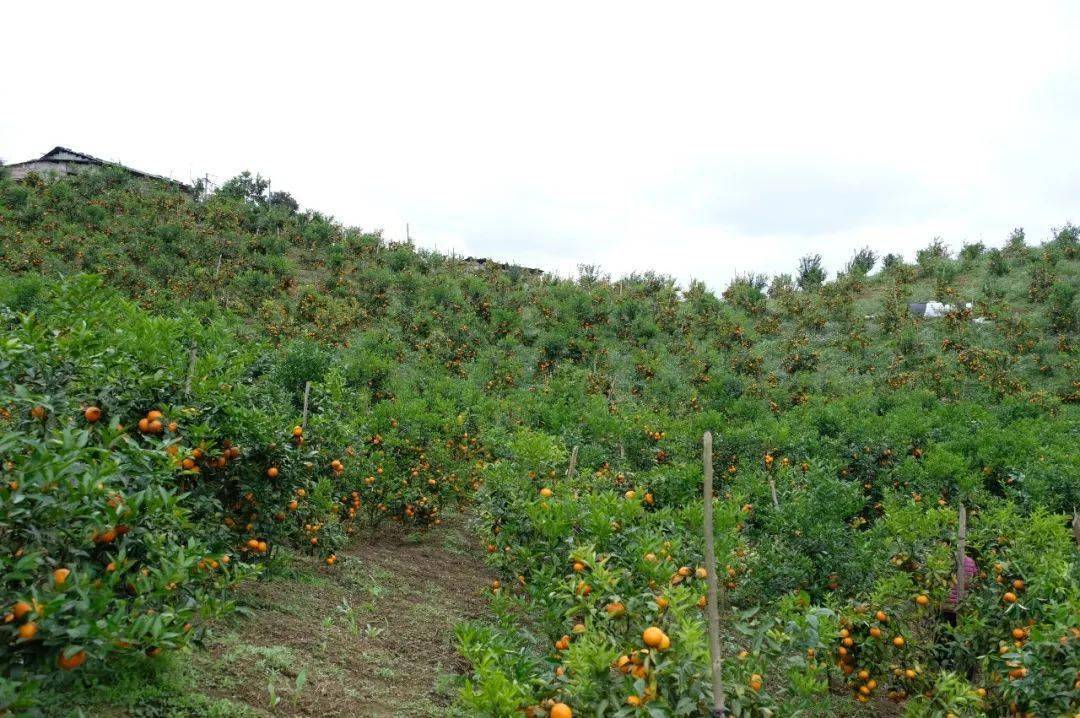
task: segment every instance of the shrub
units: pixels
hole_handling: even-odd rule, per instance
[[[790,274],[785,273],[774,276],[769,285],[768,292],[769,298],[776,299],[789,296],[794,293],[796,286],[795,281]]]
[[[927,247],[917,251],[916,258],[921,277],[932,277],[942,265],[948,261],[949,257],[949,252],[947,246],[940,237],[935,237]]]
[[[275,368],[273,378],[275,384],[293,392],[295,406],[298,410],[302,408],[305,387],[308,382],[317,383],[323,379],[332,362],[332,355],[324,346],[310,340],[299,339],[291,341],[284,349],[280,361]]]
[[[807,291],[815,290],[825,282],[826,274],[822,266],[822,258],[820,254],[803,256],[800,260],[797,276],[797,283],[800,289]]]
[[[1065,259],[1070,260],[1074,260],[1080,257],[1080,227],[1067,222],[1064,227],[1054,230],[1054,239],[1047,246],[1048,249],[1055,251],[1060,252]]]
[[[1009,273],[1010,269],[1006,256],[1001,250],[994,248],[988,251],[988,268],[991,275],[998,277],[1004,276]]]
[[[757,314],[764,311],[766,295],[763,291],[767,282],[765,275],[752,275],[739,276],[734,279],[723,294],[724,299],[749,314]]]
[[[1078,292],[1076,285],[1058,281],[1053,284],[1047,294],[1047,308],[1050,326],[1053,331],[1064,333],[1075,330],[1080,324],[1080,308],[1076,299]]]
[[[1027,261],[1030,257],[1030,251],[1025,240],[1025,231],[1021,228],[1015,228],[1009,237],[1003,250],[1003,254],[1010,259],[1021,260]]]
[[[39,285],[40,296],[28,313],[19,293],[3,292],[9,301],[3,311],[5,341],[2,346],[0,452],[5,457],[0,495],[0,533],[12,551],[0,553],[0,604],[14,619],[5,623],[0,665],[25,691],[52,678],[60,668],[96,667],[181,647],[200,633],[200,621],[231,609],[224,590],[250,573],[220,525],[203,523],[218,503],[208,498],[188,499],[184,485],[180,432],[202,433],[188,415],[175,414],[178,424],[140,432],[133,412],[156,407],[180,382],[145,365],[159,361],[151,349],[177,342],[179,338],[150,340],[167,327],[140,314],[92,281],[84,280],[69,285]],[[75,313],[91,322],[78,327],[69,320]],[[30,637],[16,638],[16,630],[34,631]],[[120,327],[101,335],[95,327]],[[47,331],[48,327],[66,327],[64,332]]]
[[[986,250],[985,245],[981,242],[965,243],[960,250],[959,257],[965,264],[969,264],[982,255]]]
[[[1028,288],[1028,296],[1031,301],[1037,303],[1042,303],[1046,301],[1050,294],[1050,290],[1056,281],[1057,277],[1052,268],[1044,263],[1039,263],[1032,267]]]
[[[846,272],[851,275],[856,276],[865,276],[871,272],[877,260],[877,255],[868,247],[864,247],[856,252],[846,266]]]
[[[933,273],[934,285],[934,298],[943,302],[947,302],[955,297],[956,291],[954,284],[960,270],[957,263],[947,259],[945,260],[940,260],[934,269]]]

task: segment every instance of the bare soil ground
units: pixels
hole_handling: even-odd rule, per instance
[[[197,684],[208,695],[235,709],[237,715],[303,716],[424,717],[449,715],[453,698],[452,677],[464,667],[453,646],[453,626],[462,619],[481,617],[486,604],[485,587],[490,580],[480,549],[470,540],[462,518],[452,517],[436,530],[409,534],[394,526],[361,538],[341,553],[336,566],[330,568],[313,558],[297,557],[288,576],[251,583],[241,598],[253,610],[250,617],[230,621],[205,650],[192,656]]]

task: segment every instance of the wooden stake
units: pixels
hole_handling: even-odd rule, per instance
[[[964,596],[966,580],[965,553],[965,549],[967,526],[967,514],[965,506],[961,503],[959,507],[959,519],[957,535],[956,557],[957,565],[957,610]]]
[[[1074,509],[1072,523],[1072,527],[1077,546],[1080,550],[1080,512]]]
[[[217,301],[217,292],[219,288],[219,283],[218,283],[222,260],[222,254],[219,253],[213,277],[212,300]]]
[[[197,348],[193,345],[189,351],[189,356],[188,369],[184,387],[184,396],[190,396],[196,366],[197,352]]]
[[[578,456],[579,447],[574,445],[572,452],[566,476],[567,480],[572,479],[575,473]]]
[[[305,385],[304,396],[303,401],[302,428],[306,430],[306,423],[308,415],[308,408],[311,385],[309,380]]]
[[[771,477],[768,479],[770,488],[772,501],[774,508],[779,508],[779,504],[775,482],[775,480]]]
[[[704,512],[705,558],[707,577],[708,607],[708,628],[714,700],[713,705],[713,717],[720,718],[726,714],[722,676],[722,662],[719,633],[718,592],[717,565],[715,554],[713,527],[713,483],[712,438],[711,432],[705,432],[703,439]]]

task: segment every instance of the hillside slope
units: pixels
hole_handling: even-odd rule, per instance
[[[935,240],[911,264],[859,251],[844,274],[828,282],[811,256],[793,276],[740,278],[718,298],[699,283],[681,290],[668,278],[644,274],[613,282],[589,269],[574,283],[509,268],[480,267],[347,228],[286,202],[268,203],[260,181],[243,175],[203,201],[109,171],[56,182],[0,183],[0,265],[10,275],[2,289],[11,360],[5,377],[10,436],[46,447],[90,403],[103,409],[111,431],[92,434],[105,448],[154,409],[177,427],[128,437],[138,460],[162,461],[157,480],[189,511],[191,532],[215,555],[231,551],[241,572],[272,565],[277,545],[298,547],[328,561],[349,537],[390,517],[407,525],[439,524],[444,505],[470,502],[495,571],[492,621],[462,624],[457,637],[474,674],[461,688],[461,707],[489,715],[558,714],[560,702],[585,715],[698,715],[711,695],[702,618],[700,471],[702,432],[714,431],[720,570],[725,573],[726,652],[746,657],[724,663],[731,707],[740,714],[811,712],[829,692],[868,702],[886,695],[919,714],[1073,710],[1080,696],[1069,668],[1080,650],[1076,553],[1067,522],[1080,500],[1080,374],[1076,361],[1080,233],[1068,224],[1041,246],[1029,246],[1019,230],[998,250],[969,244],[955,254]],[[56,537],[31,535],[31,520],[8,513],[9,531],[41,549],[40,571],[10,572],[3,600],[52,595]],[[73,655],[86,609],[54,640],[19,643],[4,659],[31,685],[61,656]],[[960,503],[969,511],[968,551],[981,565],[957,621],[951,617],[952,545]],[[931,299],[973,306],[934,320],[911,316],[906,304]],[[1,495],[9,512],[16,493],[40,485],[36,466],[15,461],[23,486]],[[672,649],[640,654],[642,631],[652,625],[667,633]],[[115,653],[119,630],[96,637],[89,667]],[[117,333],[96,335],[69,341],[82,322]],[[102,547],[69,560],[105,562]],[[578,447],[577,472],[566,478],[570,447]]]

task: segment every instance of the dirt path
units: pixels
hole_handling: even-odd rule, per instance
[[[464,667],[453,646],[453,627],[459,620],[482,616],[486,602],[484,589],[490,578],[484,566],[482,553],[470,539],[462,517],[451,517],[440,528],[420,534],[407,534],[394,526],[372,538],[359,539],[343,553],[332,570],[314,559],[297,558],[289,576],[254,583],[243,594],[243,602],[253,608],[252,617],[231,622],[228,630],[194,658],[194,668],[207,694],[236,704],[237,714],[287,716],[429,717],[449,715],[454,693],[450,678]],[[280,700],[272,709],[271,686]]]

